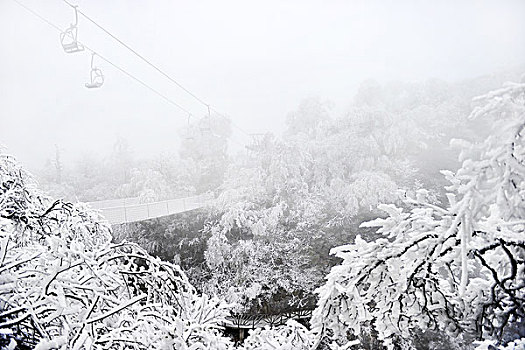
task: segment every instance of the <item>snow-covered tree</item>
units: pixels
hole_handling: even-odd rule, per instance
[[[324,286],[318,290],[320,299],[312,320],[313,327],[320,333],[330,331],[345,340],[348,331],[358,336],[364,324],[372,325],[379,337],[389,348],[393,348],[397,340],[411,338],[414,331],[427,329],[442,330],[468,344],[477,339],[488,339],[503,344],[525,335],[525,84],[507,83],[502,88],[474,99],[477,105],[469,118],[476,120],[483,118],[490,120],[493,126],[491,134],[483,143],[453,142],[463,147],[460,157],[463,166],[455,173],[443,172],[452,185],[447,188],[449,205],[441,207],[428,202],[426,190],[419,190],[414,198],[406,198],[406,210],[391,204],[379,206],[389,215],[361,225],[365,227],[379,227],[378,232],[384,237],[368,242],[357,236],[355,243],[334,248],[331,252],[344,261],[332,269]]]
[[[261,144],[252,150],[251,162],[233,164],[221,189],[221,193],[213,205],[213,217],[206,229],[210,236],[205,256],[208,275],[203,275],[202,288],[222,294],[245,305],[263,309],[269,304],[282,309],[289,302],[297,306],[313,300],[312,290],[322,283],[322,278],[336,261],[326,257],[330,248],[343,243],[350,232],[356,229],[362,215],[369,215],[370,208],[382,202],[398,201],[397,188],[415,188],[415,170],[407,158],[411,150],[419,148],[424,135],[411,120],[374,108],[353,108],[343,117],[329,120],[325,106],[316,101],[310,100],[290,115],[288,136],[283,139],[265,137]],[[298,127],[303,123],[308,124],[305,128]]]
[[[284,325],[272,328],[268,327],[256,329],[250,332],[244,343],[240,348],[242,350],[307,350],[315,349],[315,338],[307,328],[295,321],[290,320]]]
[[[124,242],[112,245],[110,228],[97,213],[80,204],[73,204],[59,200],[53,201],[38,190],[30,177],[13,158],[2,153],[0,161],[0,347],[14,349],[17,345],[45,349],[231,349],[231,342],[221,335],[220,325],[228,313],[228,305],[218,299],[197,294],[180,267],[151,256],[136,244]]]
[[[320,99],[313,97],[303,100],[300,104],[297,110],[288,114],[286,119],[287,129],[287,134],[292,135],[302,133],[313,136],[320,131],[320,127],[323,123],[327,123],[330,119],[329,111],[332,103],[320,101]]]

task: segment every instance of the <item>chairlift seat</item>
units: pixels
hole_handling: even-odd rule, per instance
[[[85,87],[88,88],[100,88],[103,84],[99,82],[94,82],[96,83],[85,83]]]
[[[84,50],[84,46],[77,41],[77,30],[76,26],[72,26],[60,34],[61,44],[63,48],[66,53],[72,53],[82,51]]]
[[[82,51],[84,50],[84,47],[78,44],[78,42],[74,42],[69,44],[64,44],[62,45],[65,52],[68,53],[72,53]]]
[[[189,141],[190,140],[195,140],[196,138],[196,133],[194,129],[189,129],[185,136],[185,139]]]
[[[104,82],[104,76],[99,68],[92,68],[91,73],[91,80],[90,82],[85,84],[86,88],[98,88],[102,86]]]

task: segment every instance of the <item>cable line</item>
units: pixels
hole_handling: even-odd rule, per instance
[[[187,114],[191,114],[191,112],[176,102],[175,102],[166,96],[140,79],[125,70],[117,65],[113,63],[106,58],[95,52],[100,58],[124,74],[133,79],[140,84],[156,94],[162,98],[169,103],[179,108],[179,109]],[[88,46],[84,45],[87,49],[93,52]]]
[[[108,35],[127,49],[170,81],[175,84],[181,89],[187,93],[207,108],[209,116],[210,109],[218,115],[226,119],[230,119],[231,124],[240,131],[249,136],[249,134],[237,125],[229,118],[228,118],[209,105],[209,104],[192,92],[185,87],[184,86],[146,58],[141,54],[124,42],[105,28],[99,24],[93,19],[83,12],[76,6],[72,4],[66,0],[61,0],[69,6],[76,9],[76,11],[89,21]]]
[[[23,8],[46,23],[50,26],[62,33],[63,31],[62,29],[39,14],[33,10],[29,8],[25,5],[17,0],[11,0],[16,3]]]
[[[83,43],[78,41],[79,44],[83,45],[86,49],[95,54],[101,59],[109,64],[118,70],[122,73],[131,78],[149,90],[156,94],[169,103],[187,114],[191,114],[191,112],[159,91],[149,85],[139,78],[135,76],[111,61],[110,60]],[[45,18],[38,13],[17,0],[12,0],[20,6],[52,27],[61,33],[64,31],[61,28]]]

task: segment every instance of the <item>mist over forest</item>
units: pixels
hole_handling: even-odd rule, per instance
[[[167,3],[59,1],[4,0],[0,5],[1,80],[0,145],[0,349],[131,349],[310,350],[435,349],[508,350],[525,348],[525,26],[519,14],[525,7],[518,1],[425,4],[409,0],[391,4],[357,2],[323,4],[317,1],[244,5],[229,2],[204,5]],[[203,20],[199,28],[188,29],[193,20]],[[32,50],[22,43],[30,39],[35,43]]]

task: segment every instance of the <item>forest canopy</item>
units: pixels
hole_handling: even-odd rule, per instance
[[[43,177],[45,189],[70,197],[80,194],[86,199],[102,199],[108,193],[138,196],[144,203],[174,196],[210,191],[215,196],[204,209],[180,215],[113,227],[85,204],[52,199],[38,189],[34,180],[11,156],[1,153],[0,281],[2,308],[0,315],[0,345],[12,348],[17,344],[45,349],[60,348],[122,348],[229,349],[235,345],[221,332],[226,318],[237,313],[275,314],[304,309],[314,310],[309,329],[293,320],[277,327],[252,331],[242,346],[246,349],[333,349],[412,348],[416,349],[518,347],[524,343],[525,255],[525,142],[525,83],[510,83],[470,100],[480,83],[451,85],[432,81],[422,84],[381,85],[365,82],[345,115],[332,116],[330,104],[318,99],[307,99],[287,119],[287,129],[283,136],[261,135],[245,154],[231,159],[226,150],[229,124],[223,119],[201,121],[214,132],[190,130],[179,156],[160,158],[145,165],[133,159],[124,141],[117,143],[113,160],[100,168],[114,175],[108,183],[101,181],[95,195],[90,186],[92,167],[88,164],[67,171],[55,157],[54,177]],[[199,176],[186,176],[188,168]],[[74,190],[73,179],[83,185]]]

